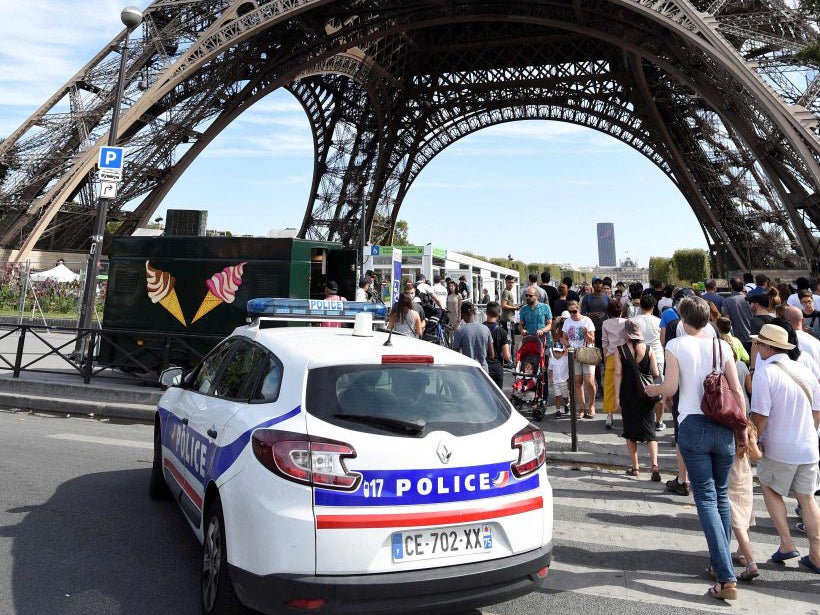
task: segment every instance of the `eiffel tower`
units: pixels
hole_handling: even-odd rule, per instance
[[[278,88],[287,88],[307,113],[315,144],[314,174],[300,237],[357,242],[362,215],[371,242],[389,242],[403,199],[424,167],[448,145],[482,128],[515,120],[538,119],[568,122],[599,130],[633,147],[660,168],[685,196],[702,228],[716,271],[790,267],[817,269],[820,257],[819,142],[820,75],[798,59],[797,52],[818,36],[806,16],[782,0],[155,0],[146,8],[143,25],[130,36],[124,105],[116,137],[127,150],[124,176],[117,199],[110,202],[109,219],[121,222],[116,234],[129,234],[149,220],[177,179],[218,134],[250,106]],[[124,31],[96,55],[0,145],[0,243],[20,262],[34,249],[83,249],[90,245],[98,186],[93,166],[110,128]],[[658,233],[668,232],[669,225],[659,222]]]

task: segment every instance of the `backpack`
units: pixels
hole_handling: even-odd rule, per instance
[[[664,348],[669,341],[677,336],[677,329],[678,325],[682,320],[679,318],[673,320],[668,323],[665,330]]]
[[[419,299],[426,319],[433,317],[440,318],[441,314],[441,308],[436,304],[432,294],[428,292],[417,292],[417,296]]]

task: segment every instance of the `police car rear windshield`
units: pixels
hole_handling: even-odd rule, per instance
[[[506,422],[510,415],[509,405],[478,368],[469,366],[400,365],[349,365],[318,368],[309,371],[307,384],[306,407],[307,412],[323,420],[345,428],[365,432],[407,437],[422,437],[432,431],[445,431],[457,436],[474,434],[492,429]]]

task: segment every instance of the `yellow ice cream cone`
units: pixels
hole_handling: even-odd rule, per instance
[[[176,292],[173,288],[170,291],[159,303],[180,322],[183,326],[187,326]]]
[[[224,302],[219,298],[208,291],[192,321],[192,324],[212,310]]]

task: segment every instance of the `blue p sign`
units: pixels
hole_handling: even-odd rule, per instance
[[[101,148],[99,157],[98,166],[100,169],[115,170],[123,170],[123,147],[114,147],[106,146]]]

